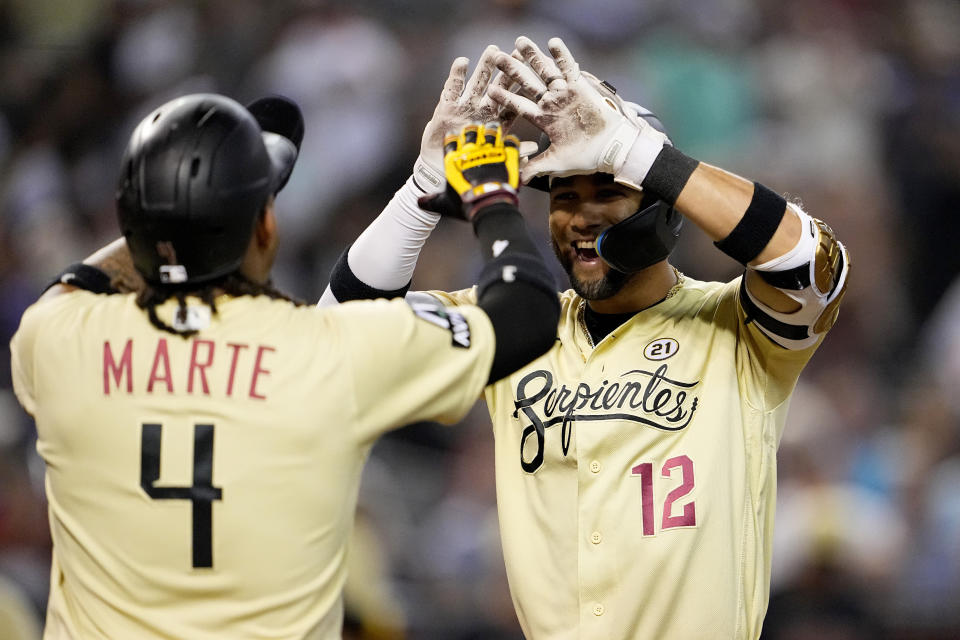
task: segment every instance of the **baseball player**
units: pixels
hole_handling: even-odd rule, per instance
[[[522,166],[522,182],[550,190],[549,230],[554,250],[573,287],[562,293],[557,342],[548,353],[485,390],[495,438],[498,509],[508,579],[520,624],[527,637],[555,639],[758,638],[767,606],[776,484],[776,452],[792,391],[800,373],[833,324],[846,284],[850,260],[830,228],[766,187],[691,158],[674,148],[649,112],[620,98],[610,86],[581,71],[561,39],[549,41],[549,56],[521,36],[516,55],[490,54],[503,76],[492,84],[482,63],[466,85],[464,70],[455,63],[434,117],[500,107],[507,123],[518,114],[540,128],[550,143]],[[401,191],[335,267],[325,302],[350,299],[341,283],[349,273],[382,293],[409,279],[425,227],[435,221],[396,205],[409,197]],[[685,276],[667,261],[685,219],[703,229],[723,251],[746,266],[744,274],[730,282],[701,282]],[[470,304],[477,290],[418,293],[449,304]],[[417,186],[436,151],[425,145],[408,190]],[[380,231],[385,226],[416,229],[387,239]]]
[[[270,286],[268,279],[277,244],[274,194],[284,185],[295,162],[304,126],[297,106],[283,98],[268,98],[244,107],[221,95],[199,94],[178,98],[154,110],[134,131],[123,158],[117,200],[122,239],[68,270],[24,315],[10,346],[17,399],[36,420],[39,452],[44,460],[54,552],[45,638],[227,639],[341,637],[347,547],[363,464],[377,436],[415,421],[457,422],[471,408],[484,386],[546,351],[553,344],[558,312],[555,287],[516,210],[517,142],[493,127],[452,138],[445,163],[453,186],[433,206],[472,223],[485,255],[476,304],[449,308],[437,302],[374,301],[323,309],[295,304]],[[543,320],[519,323],[520,312]]]

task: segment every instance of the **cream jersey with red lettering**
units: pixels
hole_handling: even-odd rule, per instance
[[[359,302],[323,310],[260,297],[217,298],[217,311],[197,336],[186,339],[155,329],[130,295],[98,295],[77,291],[39,302],[27,310],[10,345],[16,396],[36,420],[39,452],[46,463],[46,489],[53,542],[53,568],[45,638],[227,639],[231,638],[340,638],[346,549],[364,462],[375,439],[389,430],[421,420],[455,423],[472,407],[487,381],[495,341],[488,317],[477,307],[409,306],[403,300]],[[190,305],[193,322],[203,324],[205,305]],[[161,306],[159,315],[172,321],[175,301]]]
[[[512,596],[524,633],[530,639],[675,639],[758,638],[768,601],[776,478],[776,452],[791,394],[800,373],[822,339],[807,349],[790,351],[774,343],[746,318],[738,296],[741,278],[725,284],[683,278],[681,287],[661,302],[638,313],[594,346],[583,324],[584,300],[571,291],[563,292],[557,343],[547,354],[485,390],[495,435],[497,495],[503,549]],[[472,289],[451,294],[429,292],[446,303],[473,301]]]

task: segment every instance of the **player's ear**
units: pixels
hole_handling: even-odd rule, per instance
[[[274,198],[271,196],[265,205],[263,211],[257,221],[254,232],[254,237],[258,247],[262,249],[275,246],[278,231],[274,207]]]
[[[276,254],[278,243],[278,232],[272,196],[268,201],[257,220],[240,270],[245,276],[253,281],[262,283],[268,281],[271,268]]]

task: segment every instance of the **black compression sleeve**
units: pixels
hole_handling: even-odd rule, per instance
[[[486,263],[479,277],[478,285],[480,296],[486,287],[498,282],[511,282],[515,279],[521,279],[532,285],[555,294],[557,290],[553,276],[546,267],[540,254],[531,238],[521,215],[514,205],[506,203],[498,203],[484,209],[473,221],[474,229],[480,243],[481,251]]]
[[[556,293],[549,295],[541,289],[523,282],[514,282],[508,286],[500,285],[487,289],[479,305],[487,314],[491,321],[496,335],[496,348],[488,382],[492,383],[504,377],[549,350],[555,342],[557,330],[559,305]]]
[[[351,270],[348,263],[349,246],[340,256],[332,270],[329,283],[331,290],[338,302],[342,303],[352,300],[367,300],[381,298],[386,298],[390,299],[404,296],[409,288],[409,282],[405,287],[395,290],[384,290],[373,287],[360,280]]]
[[[478,305],[486,312],[492,323],[496,337],[496,349],[488,382],[496,381],[547,351],[554,344],[559,317],[559,305],[555,283],[528,233],[519,211],[512,205],[501,203],[485,208],[473,222],[486,263],[481,273],[478,285]]]

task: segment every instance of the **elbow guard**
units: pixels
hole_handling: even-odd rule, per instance
[[[775,342],[788,349],[801,349],[811,346],[835,323],[842,297],[846,290],[849,267],[849,258],[846,248],[837,240],[833,231],[827,224],[810,216],[792,204],[790,206],[800,219],[802,227],[801,238],[793,249],[782,256],[755,267],[749,267],[767,284],[777,289],[796,303],[797,308],[789,313],[775,311],[754,297],[745,283],[741,285],[740,299],[749,320],[755,321],[760,329]]]

